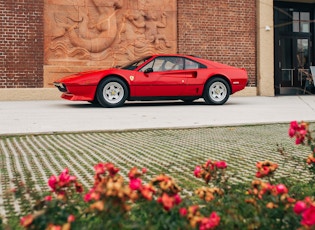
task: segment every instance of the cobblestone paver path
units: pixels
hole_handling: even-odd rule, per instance
[[[58,175],[64,168],[68,167],[71,174],[76,176],[86,188],[90,188],[93,181],[93,166],[99,162],[111,162],[120,168],[120,173],[126,177],[130,169],[135,166],[139,168],[148,168],[147,180],[160,173],[165,173],[175,178],[185,190],[193,190],[198,186],[204,184],[193,176],[193,171],[196,165],[200,165],[209,159],[218,160],[225,160],[228,164],[228,169],[232,182],[249,181],[253,179],[256,171],[256,161],[270,160],[280,165],[276,176],[284,176],[299,180],[307,180],[311,177],[298,159],[304,160],[310,152],[306,146],[296,146],[293,140],[288,137],[288,124],[273,124],[269,125],[198,128],[190,129],[173,129],[113,132],[37,135],[31,135],[7,137],[0,137],[0,215],[6,217],[12,212],[18,214],[21,210],[21,205],[14,201],[13,197],[6,194],[14,186],[12,179],[17,177],[26,184],[30,181],[35,181],[34,187],[40,191],[48,191],[47,180],[52,175]],[[276,150],[284,147],[284,152],[297,158],[293,160],[283,156]]]

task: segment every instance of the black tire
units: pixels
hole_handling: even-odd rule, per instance
[[[226,80],[221,78],[215,77],[217,78],[210,79],[205,85],[204,91],[203,94],[204,99],[207,104],[222,105],[227,101],[230,95],[231,91],[230,87]]]
[[[96,97],[93,101],[87,101],[93,105],[98,106],[101,104],[99,102]]]
[[[126,100],[128,96],[129,92],[129,90],[125,82],[122,80],[116,77],[108,77],[103,80],[102,80],[97,89],[96,95],[97,99],[101,106],[110,108],[122,106]]]
[[[197,99],[199,98],[182,98],[184,99],[180,99],[186,104],[191,104]]]

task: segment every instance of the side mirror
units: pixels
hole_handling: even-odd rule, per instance
[[[149,68],[145,70],[144,73],[149,73],[153,72],[153,68]]]

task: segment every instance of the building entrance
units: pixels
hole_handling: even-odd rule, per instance
[[[285,95],[308,94],[314,93],[314,85],[312,81],[313,80],[310,68],[313,64],[312,42],[314,29],[311,23],[314,14],[312,9],[314,8],[314,4],[297,4],[280,2],[282,3],[275,3],[274,11],[275,19],[275,63],[274,67],[275,71],[275,95]],[[306,5],[313,5],[311,6],[306,7]]]

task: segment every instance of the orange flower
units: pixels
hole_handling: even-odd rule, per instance
[[[25,216],[20,219],[20,225],[24,227],[27,227],[31,225],[34,219],[34,216],[30,214],[26,216]]]
[[[163,195],[157,199],[157,203],[158,202],[162,204],[164,209],[167,211],[168,211],[173,208],[175,204],[179,204],[181,201],[181,199],[179,195],[177,194],[173,196],[169,196],[167,193],[163,193]]]
[[[90,206],[91,209],[95,209],[99,211],[103,211],[104,209],[104,203],[102,201],[98,201],[90,205]]]
[[[278,165],[269,161],[265,161],[263,162],[257,162],[256,166],[258,171],[257,170],[256,177],[258,178],[262,178],[266,176],[270,176],[278,167]]]

